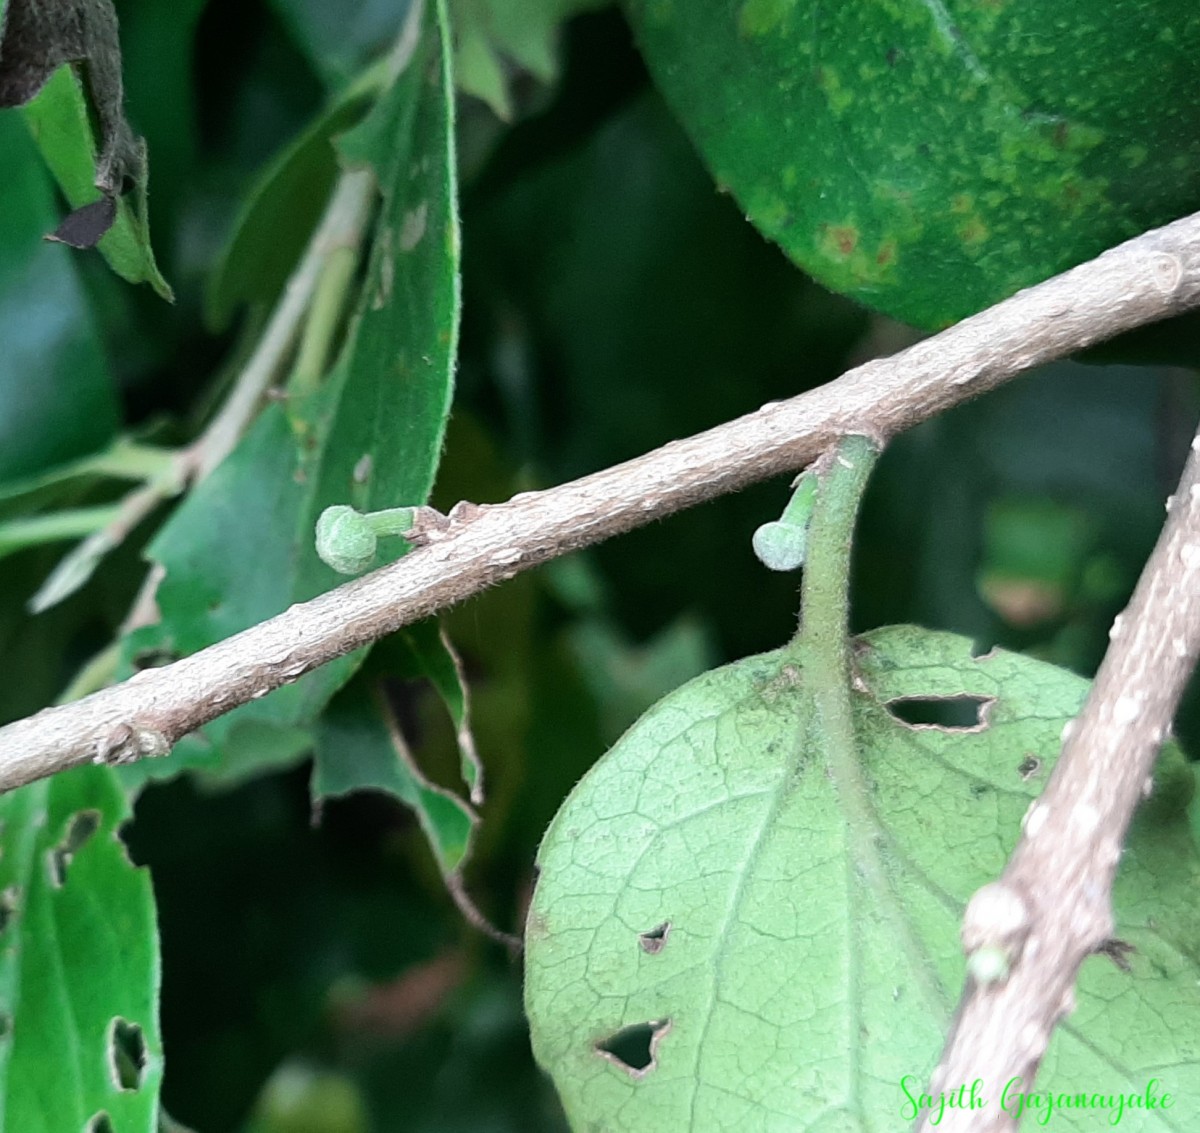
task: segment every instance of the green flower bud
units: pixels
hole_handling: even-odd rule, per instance
[[[818,480],[815,472],[808,470],[795,479],[792,496],[780,519],[760,526],[752,536],[752,546],[757,557],[769,569],[776,571],[792,571],[800,568],[804,562],[807,544],[807,533],[818,489]]]
[[[317,554],[324,562],[339,573],[350,575],[358,574],[367,569],[374,561],[377,545],[377,537],[368,518],[348,505],[335,505],[324,509],[317,522],[315,536]]]
[[[775,571],[793,571],[802,566],[804,561],[807,541],[807,528],[778,520],[761,525],[754,533],[752,540],[753,550],[760,561],[769,569]]]

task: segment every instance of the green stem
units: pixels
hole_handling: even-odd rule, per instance
[[[862,765],[862,749],[855,725],[850,663],[849,610],[851,553],[855,523],[863,491],[879,453],[873,442],[864,436],[850,436],[842,438],[815,466],[820,480],[809,529],[808,553],[803,577],[801,625],[788,650],[802,671],[813,702],[814,725],[824,751],[839,806],[846,820],[851,869],[847,883],[853,887],[863,883],[896,928],[897,946],[904,951],[929,1004],[948,1011],[946,993],[931,968],[922,945],[913,933],[911,920],[890,884],[877,843],[879,824],[872,805],[870,786]],[[852,963],[859,963],[856,949]]]
[[[809,666],[819,657],[821,664],[845,686],[848,669],[848,615],[851,551],[855,521],[861,496],[879,452],[872,441],[862,436],[846,436],[819,460],[815,469],[819,483],[808,532],[807,559],[803,577],[801,625],[793,646],[805,652]]]
[[[376,535],[382,537],[404,534],[412,527],[416,509],[410,505],[367,513],[363,513],[363,517],[372,532]]]
[[[793,571],[803,565],[807,548],[808,528],[817,491],[819,476],[811,469],[802,473],[795,482],[792,496],[780,519],[761,525],[754,533],[752,544],[755,554],[768,569],[779,571]]]
[[[84,537],[104,528],[121,514],[119,504],[62,510],[25,518],[11,519],[0,525],[0,555],[36,545]]]
[[[109,449],[93,458],[88,470],[103,476],[149,483],[169,478],[172,474],[178,458],[177,450],[148,445],[120,437]]]
[[[325,261],[299,345],[296,359],[288,385],[289,392],[296,397],[302,397],[317,389],[327,371],[334,342],[341,326],[359,261],[359,249],[356,243],[332,248]]]

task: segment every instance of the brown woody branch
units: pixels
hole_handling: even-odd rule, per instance
[[[1083,960],[1109,942],[1114,930],[1110,894],[1124,837],[1136,807],[1149,788],[1155,760],[1200,651],[1200,436],[1198,432],[1165,525],[1127,609],[1114,621],[1109,648],[1081,714],[1065,728],[1062,753],[1046,788],[1025,814],[1022,835],[1000,880],[982,888],[968,905],[962,938],[969,957],[990,949],[1009,969],[1006,977],[986,983],[968,977],[953,1028],[930,1086],[932,1096],[977,1079],[999,1084],[1018,1079],[1030,1090],[1054,1026],[1073,1009],[1075,980]],[[1014,1114],[990,1105],[986,1110],[946,1109],[938,1128],[976,1133],[998,1133],[1019,1127]],[[918,1129],[928,1129],[937,1109],[923,1116]]]
[[[889,359],[867,362],[832,383],[582,479],[493,506],[459,505],[443,526],[430,525],[426,543],[396,563],[366,575],[175,663],[140,673],[123,683],[0,728],[0,791],[91,761],[119,763],[166,753],[181,737],[235,707],[279,687],[332,660],[530,567],[746,485],[802,467],[841,434],[870,432],[883,440],[962,401],[988,391],[1024,371],[1124,331],[1200,304],[1200,218],[1199,214],[1138,237],[1079,267],[1022,292]]]

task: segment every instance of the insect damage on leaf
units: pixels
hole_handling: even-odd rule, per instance
[[[994,697],[987,697],[962,694],[949,696],[921,697],[908,696],[891,700],[884,705],[885,710],[897,721],[912,728],[935,728],[945,731],[971,732],[987,729],[989,711],[996,702]]]
[[[68,867],[76,854],[101,826],[101,815],[99,811],[92,809],[78,811],[71,819],[61,842],[50,851],[49,860],[51,881],[55,888],[60,888],[66,883]]]
[[[744,659],[686,683],[645,714],[578,784],[546,833],[528,922],[525,991],[534,1055],[553,1078],[573,1127],[626,1131],[661,1128],[764,1130],[810,1128],[814,1111],[852,1104],[872,1129],[894,1118],[897,1075],[933,1067],[963,974],[963,910],[969,898],[998,873],[1057,754],[1063,724],[1079,711],[1088,682],[1037,660],[997,649],[977,658],[970,639],[900,625],[871,632],[855,641],[847,737],[839,739],[812,693],[820,670],[786,650]],[[1055,1040],[1058,1074],[1085,1075],[1097,1057],[1122,1065],[1125,1082],[1173,1057],[1174,1039],[1133,1025],[1140,1014],[1197,998],[1195,971],[1147,918],[1178,917],[1191,908],[1191,858],[1156,854],[1134,836],[1113,893],[1123,940],[1167,957],[1156,970],[1136,963],[1117,993],[1094,966],[1078,990],[1081,1014],[1105,1020],[1084,1039],[1069,1021]],[[992,914],[971,953],[975,980],[1003,980],[1019,949],[1020,917],[1006,916],[998,939]]]
[[[633,1077],[642,1077],[657,1067],[656,1056],[658,1044],[670,1029],[671,1019],[634,1024],[622,1028],[596,1045],[596,1050],[599,1055],[626,1071]]]
[[[115,1087],[121,1091],[135,1091],[141,1087],[147,1062],[146,1046],[142,1027],[118,1016],[113,1019],[108,1034],[108,1051],[110,1074]]]
[[[118,196],[139,179],[143,163],[143,149],[123,115],[123,92],[117,22],[112,0],[7,0],[0,28],[0,107],[22,106],[36,96],[56,69],[65,63],[80,64],[99,124],[99,150],[96,163],[96,186],[110,197]]]
[[[46,236],[47,240],[64,244],[77,249],[87,249],[95,246],[115,221],[117,208],[115,199],[106,196],[73,211],[65,218],[54,232]]]

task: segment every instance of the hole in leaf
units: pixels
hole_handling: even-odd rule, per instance
[[[995,698],[963,695],[949,697],[903,698],[890,701],[885,707],[892,717],[902,723],[912,727],[929,727],[953,731],[980,731],[987,727],[987,713]]]
[[[112,226],[116,218],[117,206],[115,200],[107,196],[78,208],[70,213],[46,239],[53,242],[63,243],[77,249],[93,248]]]
[[[1035,776],[1041,770],[1042,762],[1039,758],[1031,754],[1027,754],[1018,766],[1017,770],[1019,775],[1024,782]]]
[[[57,847],[50,851],[50,869],[52,885],[60,889],[66,882],[68,866],[75,855],[100,826],[101,816],[99,811],[89,809],[77,812],[70,820],[65,833]]]
[[[112,1122],[107,1113],[102,1111],[93,1116],[87,1123],[84,1128],[83,1133],[114,1133]]]
[[[667,921],[646,932],[639,935],[639,943],[642,949],[648,954],[655,955],[662,951],[671,928],[671,923]]]
[[[633,1076],[640,1077],[652,1070],[656,1064],[657,1046],[670,1027],[670,1019],[635,1024],[622,1028],[609,1037],[596,1044],[596,1052]]]
[[[121,1091],[135,1091],[141,1087],[146,1063],[146,1051],[142,1027],[116,1016],[110,1026],[108,1040],[109,1065],[113,1082]]]
[[[17,912],[19,906],[20,890],[15,886],[10,885],[0,893],[0,935],[4,932],[13,915]]]

